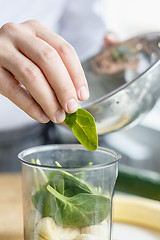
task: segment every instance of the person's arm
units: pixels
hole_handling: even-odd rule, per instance
[[[47,122],[50,120],[56,123],[60,123],[64,121],[65,117],[65,112],[72,113],[76,111],[79,105],[78,100],[87,100],[89,96],[87,82],[79,60],[75,51],[71,45],[58,35],[52,32],[39,22],[35,20],[31,20],[20,24],[10,23],[5,24],[0,30],[0,93],[9,99],[29,115],[40,122]]]

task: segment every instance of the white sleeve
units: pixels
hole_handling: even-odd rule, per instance
[[[106,26],[105,22],[102,17],[101,7],[103,7],[103,0],[68,0],[68,2],[62,18],[60,22],[60,30],[59,34],[62,36],[74,47],[82,61],[87,58],[97,53],[101,48],[103,44],[103,39],[106,32]]]
[[[66,5],[67,0],[16,0],[0,0],[0,27],[6,23],[9,22],[13,22],[20,23],[31,19],[35,19],[38,20],[55,32],[59,32],[59,21]]]

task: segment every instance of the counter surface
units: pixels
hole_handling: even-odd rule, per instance
[[[0,174],[0,240],[22,240],[23,238],[23,222],[22,205],[22,201],[21,180],[21,175],[17,173],[15,174]]]

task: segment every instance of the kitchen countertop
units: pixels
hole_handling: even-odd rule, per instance
[[[23,240],[23,213],[22,202],[21,179],[21,175],[18,173],[7,174],[0,174],[0,240]],[[119,224],[126,223],[132,225],[136,225],[145,229],[153,231],[154,229],[154,236],[158,237],[154,239],[159,239],[160,235],[160,202],[143,198],[132,196],[123,195],[115,194],[114,199],[114,206],[113,217],[114,221],[121,223]],[[123,237],[120,238],[124,240],[128,239],[124,231],[122,231]],[[124,229],[123,228],[120,224],[120,229]],[[117,227],[115,232],[119,235],[117,232]],[[121,239],[116,237],[115,239]],[[148,239],[152,239],[152,238],[148,238]]]
[[[18,172],[17,174],[0,174],[0,240],[22,240],[23,238],[23,225],[22,202],[21,181],[21,176]]]

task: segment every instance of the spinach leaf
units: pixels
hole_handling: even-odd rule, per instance
[[[64,196],[71,197],[72,197],[80,193],[89,193],[84,190],[80,188],[75,187],[71,187],[66,189],[65,188],[64,195]]]
[[[76,195],[72,197],[67,197],[62,195],[50,186],[48,184],[47,189],[55,198],[57,198],[61,203],[61,204],[57,211],[55,215],[55,221],[60,225],[64,227],[83,227],[97,224],[104,220],[106,218],[110,211],[110,200],[104,196],[91,194],[81,193]]]
[[[43,171],[42,168],[40,172],[46,184],[39,185],[37,190],[32,196],[32,202],[34,206],[42,215],[42,217],[52,217],[56,223],[64,227],[83,227],[98,224],[106,218],[110,212],[110,199],[105,197],[99,189],[94,188],[85,181],[80,178],[85,176],[82,171],[79,175],[78,173],[74,175],[64,171],[55,171],[51,173],[47,176]]]
[[[80,173],[76,173],[72,175],[77,179],[79,179],[80,182],[83,182],[83,184],[86,184],[88,188],[89,190],[90,188],[90,193],[97,194],[101,194],[101,193],[97,188],[90,185],[87,181],[87,173],[85,172],[78,172]]]
[[[97,136],[95,121],[92,115],[87,111],[83,109],[78,109],[75,113],[71,114],[66,113],[66,117],[65,122],[72,130],[74,134],[78,140],[87,150],[92,151],[96,150],[98,146],[98,134]]]
[[[61,172],[56,172],[56,174],[52,174],[52,177],[48,178],[49,182],[48,181],[49,185],[50,185],[56,190],[63,195],[64,195],[64,190],[65,186],[64,186],[65,184],[63,174],[62,176]]]
[[[47,186],[41,186],[41,189],[37,191],[33,196],[32,194],[32,202],[35,208],[40,212],[43,217],[50,217],[54,218],[56,211],[57,213],[58,208],[57,201],[55,197],[49,193],[46,187]]]
[[[67,172],[63,171],[59,171],[61,172],[54,172],[50,173],[48,177],[49,181],[54,182],[54,179],[56,175],[58,175],[62,177],[64,181],[64,189],[71,188],[77,187],[75,188],[79,189],[79,193],[80,192],[92,193],[92,192],[91,188],[87,185],[87,183],[81,179],[77,178],[71,174]]]
[[[47,216],[54,217],[55,212],[58,206],[59,201],[58,200],[54,198],[54,196],[50,194],[46,188],[47,185],[49,185],[53,188],[58,192],[63,195],[67,194],[67,196],[74,196],[75,194],[82,193],[92,193],[91,189],[81,180],[75,177],[71,174],[64,171],[61,171],[57,172],[52,172],[47,176],[45,176],[45,180],[48,179],[47,183],[41,186],[39,190],[32,196],[32,201],[34,206],[42,215],[43,216]],[[44,177],[44,172],[43,174],[41,169],[41,175],[42,173]]]

